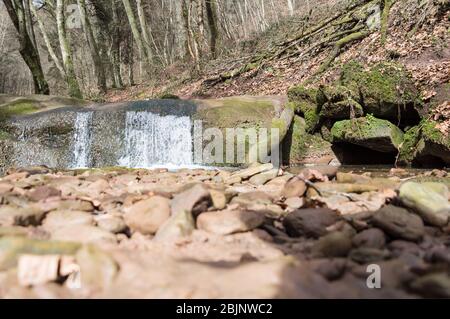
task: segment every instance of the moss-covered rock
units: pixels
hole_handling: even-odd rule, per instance
[[[290,131],[290,133],[283,144],[284,163],[292,165],[309,163],[307,164],[327,164],[336,158],[331,148],[333,146],[321,137],[319,133],[315,134],[311,134],[307,132],[306,120],[299,116],[295,116]]]
[[[373,115],[379,118],[398,121],[403,119],[405,122],[410,123],[418,120],[418,111],[422,106],[419,93],[410,75],[401,64],[384,62],[375,65],[369,70],[365,70],[362,65],[356,62],[350,62],[343,66],[340,80],[340,84],[346,87],[353,92],[359,92],[360,104],[362,104],[365,112]]]
[[[202,127],[203,131],[210,129],[219,129],[225,141],[234,137],[227,135],[227,129],[255,129],[258,136],[261,129],[266,128],[270,135],[270,128],[279,128],[281,137],[283,132],[286,132],[291,123],[286,124],[279,116],[282,112],[286,101],[284,99],[268,97],[260,97],[242,96],[217,99],[197,100],[195,102],[198,107],[197,111],[192,117],[194,121],[202,121]],[[220,155],[212,154],[213,158],[203,159],[205,164],[211,164],[219,166],[227,162],[228,165],[235,164],[240,164],[237,157],[237,147],[235,147],[233,161],[226,161],[226,147],[223,147],[223,154]],[[246,145],[245,148],[246,164],[248,161],[248,154],[254,145],[247,136],[245,141]],[[202,140],[204,150],[212,141]],[[234,130],[235,136],[238,131]],[[236,136],[233,140],[236,141]],[[214,152],[218,150],[214,149]]]
[[[388,121],[376,118],[370,115],[361,118],[336,122],[332,128],[331,132],[333,139],[333,143],[349,143],[371,149],[375,151],[387,153],[396,152],[403,141],[403,132],[393,124]]]
[[[408,130],[405,135],[404,141],[400,149],[399,160],[399,164],[404,165],[415,164],[429,166],[438,164],[439,160],[440,162],[447,165],[450,164],[450,137],[443,134],[437,127],[438,123],[431,120],[424,120],[418,125]]]
[[[298,85],[293,87],[288,90],[288,94],[289,102],[293,103],[294,107],[295,113],[301,116],[305,119],[306,123],[306,129],[308,133],[313,133],[317,128],[320,119],[319,115],[319,111],[317,100],[318,90],[313,88],[307,88],[302,85]]]

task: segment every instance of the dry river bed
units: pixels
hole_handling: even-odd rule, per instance
[[[0,297],[5,298],[397,298],[450,297],[450,225],[449,178],[446,171],[434,170],[412,174],[404,169],[392,169],[386,177],[377,177],[370,173],[357,174],[330,167],[303,168],[291,173],[273,168],[270,164],[258,164],[239,171],[201,170],[130,170],[117,168],[81,171],[55,171],[42,167],[9,170],[0,180]],[[378,277],[369,277],[374,269],[379,269]]]

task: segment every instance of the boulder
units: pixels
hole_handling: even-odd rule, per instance
[[[399,164],[408,165],[412,164],[426,166],[431,165],[438,166],[444,164],[450,164],[450,137],[443,134],[438,128],[438,123],[431,120],[423,120],[420,125],[411,128],[404,134],[404,141],[400,149],[400,152],[398,160]]]
[[[335,257],[346,257],[352,248],[352,239],[348,232],[333,232],[322,237],[316,242],[312,248],[312,252],[315,256],[328,257],[330,258]]]
[[[379,118],[397,121],[400,119],[404,122],[415,122],[419,117],[419,111],[421,111],[422,104],[419,92],[415,86],[412,78],[403,66],[399,64],[390,62],[382,62],[375,65],[371,68],[367,70],[357,62],[348,62],[342,69],[340,84],[346,87],[353,92],[358,92],[360,97],[358,101],[364,108],[365,114],[372,114]]]
[[[56,230],[60,228],[78,225],[94,225],[94,220],[93,216],[89,213],[81,211],[70,211],[56,210],[58,211],[53,211],[47,214],[42,224],[43,228],[48,231]]]
[[[381,229],[389,235],[395,238],[413,241],[417,241],[421,240],[425,233],[424,225],[422,219],[416,215],[403,208],[390,205],[388,205],[377,211],[373,216],[371,221],[373,225]]]
[[[242,210],[234,210],[230,211],[224,210],[225,211],[201,213],[197,219],[197,228],[216,234],[223,235],[227,235],[240,232],[250,231],[262,225],[265,219],[264,215],[258,212]]]
[[[56,229],[51,232],[51,236],[52,240],[61,241],[73,242],[86,243],[116,243],[117,239],[115,235],[107,231],[94,226],[88,225],[73,225]]]
[[[348,143],[364,147],[378,152],[389,153],[397,152],[403,140],[403,132],[393,124],[388,121],[379,119],[372,116],[367,116],[356,119],[340,121],[335,123],[332,128],[331,132],[334,143]]]
[[[372,248],[379,249],[384,247],[386,243],[386,237],[384,233],[384,232],[379,229],[375,228],[371,228],[371,229],[364,230],[358,234],[353,237],[353,244],[355,247],[359,247]]]
[[[400,199],[404,205],[412,209],[416,212],[428,223],[435,226],[444,226],[448,223],[450,215],[449,191],[446,185],[439,183],[423,183],[421,184],[413,182],[406,182],[400,187],[399,196]]]
[[[291,132],[283,143],[283,161],[286,165],[305,164],[314,164],[327,165],[333,160],[338,161],[332,149],[332,144],[322,138],[322,137],[319,133],[313,134],[308,133],[305,119],[299,116],[295,116],[291,128]]]
[[[338,221],[339,217],[334,211],[324,208],[320,208],[316,209],[303,209],[297,210],[291,213],[283,220],[283,224],[289,236],[294,237],[299,237],[304,236],[317,238],[328,233],[327,227],[328,227]]]
[[[133,231],[139,232],[145,235],[152,235],[156,233],[163,223],[169,219],[171,214],[170,200],[161,196],[154,196],[148,199],[140,201],[127,208],[124,216],[126,225]]]
[[[290,107],[294,109],[296,114],[302,115],[305,120],[305,130],[309,133],[313,133],[316,129],[319,122],[319,109],[317,105],[317,96],[318,92],[317,89],[311,88],[307,88],[303,85],[299,85],[293,87],[288,90],[288,96],[290,104]]]

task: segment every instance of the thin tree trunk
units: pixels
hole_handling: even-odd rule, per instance
[[[93,62],[94,66],[94,71],[96,78],[97,85],[97,89],[102,93],[106,93],[106,76],[104,67],[99,53],[99,49],[92,30],[91,24],[88,17],[85,0],[77,0],[78,6],[80,11],[80,15],[85,35]]]
[[[65,0],[56,0],[56,8],[57,24],[58,34],[64,67],[66,71],[66,81],[68,85],[69,91],[70,96],[78,98],[82,98],[82,94],[75,74],[73,61],[72,52],[66,32],[65,9]]]
[[[150,44],[151,42],[148,30],[148,26],[145,15],[141,0],[136,0],[137,5],[137,9],[139,21],[141,28],[141,32],[143,39],[144,44],[144,48],[146,51],[146,57],[147,55],[149,61],[151,61],[153,57],[153,53]]]
[[[63,66],[61,62],[53,48],[50,41],[44,25],[41,18],[39,16],[34,5],[31,5],[31,10],[37,22],[42,35],[43,39],[45,43],[49,54],[56,66],[62,78],[65,78],[65,71]]]
[[[207,15],[208,24],[210,32],[210,50],[211,54],[214,59],[217,57],[217,44],[218,34],[216,6],[216,0],[205,0],[205,4]]]
[[[27,26],[23,4],[20,0],[14,0],[14,5],[11,0],[4,0],[7,11],[17,32],[20,46],[19,52],[30,70],[32,75],[34,86],[34,90],[36,94],[49,94],[49,87],[47,82],[45,79],[38,51],[34,45],[28,32],[29,27]]]
[[[118,19],[118,10],[116,2],[118,0],[112,0],[112,11],[113,29],[112,48],[111,52],[112,58],[113,72],[116,86],[119,88],[123,87],[123,82],[121,74],[120,65],[120,27]]]
[[[138,48],[139,53],[140,57],[140,65],[141,77],[144,72],[143,63],[147,63],[149,62],[149,58],[146,51],[144,47],[144,41],[139,31],[137,23],[129,0],[122,0],[132,32],[135,41]]]

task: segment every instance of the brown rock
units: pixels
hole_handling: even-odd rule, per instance
[[[29,193],[28,196],[32,201],[39,201],[48,198],[48,197],[61,196],[61,191],[58,190],[52,187],[46,186],[39,186]]]
[[[80,211],[64,211],[56,210],[58,211],[53,211],[47,214],[44,220],[42,225],[44,229],[48,231],[52,231],[64,227],[72,226],[77,225],[93,225],[94,219],[91,214],[86,212]]]
[[[40,209],[32,207],[19,208],[14,206],[0,206],[0,225],[5,226],[38,226],[41,222],[45,215],[45,212]]]
[[[73,242],[86,243],[116,243],[117,241],[116,236],[109,232],[94,226],[86,225],[74,225],[72,226],[62,227],[51,232],[51,237],[53,240]]]
[[[379,229],[375,228],[371,228],[363,231],[356,235],[353,239],[353,244],[355,247],[378,248],[382,248],[385,246],[386,242],[386,237],[384,233]]]
[[[286,198],[295,197],[302,197],[305,193],[307,189],[305,182],[300,179],[296,177],[293,178],[287,182],[281,194],[282,196]]]
[[[140,201],[126,209],[125,222],[132,231],[137,231],[143,234],[152,235],[156,233],[161,226],[165,222],[170,218],[170,200],[164,197],[158,196],[154,196],[148,199]]]
[[[171,202],[171,207],[172,215],[175,215],[181,212],[185,211],[192,212],[195,206],[204,201],[209,202],[210,200],[210,193],[204,186],[200,184],[196,184],[195,186],[191,187],[183,192],[176,195]]]
[[[304,206],[305,205],[305,201],[304,198],[298,197],[290,197],[285,200],[285,204],[290,208],[294,209],[298,209]]]
[[[197,220],[197,228],[216,234],[223,235],[233,234],[233,233],[250,231],[262,225],[265,219],[263,214],[254,211],[238,210],[230,211],[224,210],[224,211],[205,213],[200,214]]]
[[[209,192],[210,192],[211,199],[213,204],[214,208],[220,210],[225,208],[227,204],[228,201],[225,192],[218,190],[211,189]]]
[[[350,235],[346,232],[333,232],[320,238],[315,244],[312,249],[313,254],[317,256],[330,257],[346,257],[352,248],[352,239]]]
[[[319,208],[317,209],[303,209],[297,210],[291,213],[283,220],[283,224],[290,237],[297,237],[304,236],[317,238],[324,235],[328,232],[326,228],[337,222],[339,218],[335,212],[325,208]]]
[[[101,216],[96,219],[98,227],[114,234],[124,233],[127,229],[127,226],[124,220],[120,217],[107,215],[102,215],[104,216]]]
[[[376,212],[372,218],[372,223],[392,237],[414,241],[419,241],[423,236],[425,232],[424,225],[422,219],[418,216],[409,212],[408,210],[398,207],[392,205],[388,205]]]

